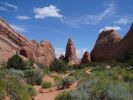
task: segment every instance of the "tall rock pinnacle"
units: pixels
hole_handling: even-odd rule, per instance
[[[66,47],[65,59],[68,64],[69,62],[69,66],[70,65],[78,64],[78,62],[79,64],[78,59],[76,55],[76,50],[74,46],[74,44],[71,38],[69,39],[68,40]]]

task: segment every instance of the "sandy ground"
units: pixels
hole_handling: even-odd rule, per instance
[[[10,98],[11,97],[7,96],[6,95],[5,100],[10,100]]]
[[[34,86],[37,92],[37,96],[33,99],[38,100],[54,100],[54,99],[58,93],[60,93],[65,90],[57,90],[56,87],[53,87],[49,89],[42,89],[41,86]],[[47,75],[46,75],[44,79],[44,81],[47,81],[52,83],[53,85],[54,83],[54,79],[51,77]],[[74,82],[70,87],[70,89],[74,90],[77,86],[78,84],[78,82]]]

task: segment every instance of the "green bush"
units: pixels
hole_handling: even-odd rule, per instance
[[[64,79],[63,79],[59,81],[58,80],[57,87],[58,89],[62,89],[69,88],[70,85],[74,82],[74,78],[72,77],[68,77]]]
[[[69,67],[68,64],[58,59],[55,59],[55,60],[51,66],[50,69],[51,71],[62,72],[66,72]]]
[[[17,100],[15,99],[22,100],[29,100],[30,99],[30,95],[29,95],[25,84],[22,84],[21,81],[20,83],[18,79],[12,78],[14,79],[8,79],[8,81],[6,83],[6,89],[8,94],[10,95],[11,99],[15,100],[13,99]]]
[[[72,76],[77,80],[82,80],[87,78],[88,76],[88,74],[83,70],[75,70],[77,71],[73,71],[70,75]]]
[[[0,100],[4,100],[5,98],[5,96],[9,96],[11,100],[30,100],[31,98],[32,97],[36,95],[35,89],[30,85],[28,85],[24,82],[24,78],[20,78],[17,76],[21,75],[20,76],[24,74],[23,71],[19,70],[12,69],[8,70],[6,72],[1,70],[0,71]]]
[[[63,92],[58,94],[55,98],[55,100],[72,100],[70,95],[69,91],[65,91]]]
[[[1,78],[0,81],[0,100],[3,100],[7,94],[6,95],[5,83]]]
[[[124,73],[123,76],[123,80],[126,82],[131,82],[132,84],[133,80],[133,75],[128,73]]]
[[[56,82],[57,81],[58,81],[62,79],[62,77],[58,76],[54,75],[56,76],[52,76]]]
[[[22,70],[26,69],[26,65],[22,58],[17,54],[16,54],[10,58],[7,63],[7,68],[21,69]]]
[[[52,85],[51,82],[45,82],[42,84],[42,88],[48,89],[49,87],[50,89]]]
[[[31,95],[29,95],[29,91],[27,91],[27,87],[25,83],[22,82],[22,80],[20,80],[17,78],[11,75],[10,75],[6,72],[1,72],[0,70],[0,99],[3,100],[4,100],[5,96],[8,96],[6,95],[10,96],[10,99],[13,100],[29,100],[31,97]]]
[[[107,99],[112,100],[131,100],[132,98],[131,94],[130,94],[124,85],[120,83],[115,83],[117,84],[111,84],[108,89],[107,92]]]
[[[25,73],[26,82],[29,84],[33,85],[38,84],[36,85],[40,85],[42,82],[43,75],[41,74],[39,74],[41,73],[34,70],[27,70],[23,73]]]
[[[32,97],[36,96],[36,92],[33,86],[29,85],[26,86],[29,96],[30,95]]]
[[[69,95],[70,95],[71,99],[72,100],[132,100],[133,96],[133,86],[131,85],[133,81],[132,80],[133,75],[132,77],[132,71],[127,71],[126,68],[114,67],[113,68],[107,69],[101,69],[93,70],[93,73],[88,76],[86,74],[85,76],[80,78],[79,85],[77,89],[73,91],[71,91]],[[79,75],[81,75],[81,77],[83,73],[82,72],[84,71],[79,70],[78,72],[78,70],[72,74],[71,75],[71,76],[80,77]],[[94,68],[98,68],[100,67],[96,67]],[[85,77],[87,78],[84,78]]]
[[[50,72],[50,68],[47,66],[43,64],[37,63],[37,64],[39,67],[40,71],[44,72],[42,73],[45,74],[49,74]]]
[[[8,70],[9,75],[10,75],[20,78],[24,78],[24,71],[23,70],[19,70],[13,69],[12,68]]]

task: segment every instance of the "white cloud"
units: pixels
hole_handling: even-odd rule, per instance
[[[5,2],[1,2],[2,4],[6,6],[14,9],[15,10],[19,9],[18,8],[16,5],[9,3]]]
[[[122,29],[118,26],[116,26],[110,27],[112,26],[107,26],[104,28],[99,30],[99,33],[103,32],[101,31],[106,31],[110,30],[114,29],[112,30],[117,30],[118,31]]]
[[[26,20],[31,18],[27,16],[26,16],[18,16],[15,18],[22,20]]]
[[[123,24],[124,25],[132,21],[128,18],[122,18],[114,22],[116,24]]]
[[[3,11],[7,11],[8,9],[4,7],[0,7],[0,10]]]
[[[9,25],[15,30],[19,32],[25,32],[26,30],[24,28],[17,25],[11,25],[13,24]]]
[[[115,14],[116,10],[115,11],[116,7],[115,4],[111,3],[110,4],[106,6],[104,11],[102,11],[98,14],[94,15],[90,15],[89,13],[89,15],[85,15],[78,18],[70,19],[65,18],[61,19],[61,21],[73,27],[78,27],[78,26],[83,24],[92,25],[96,25],[97,24],[105,18],[108,17],[113,16],[111,15]]]
[[[34,8],[35,18],[38,18],[43,19],[47,17],[53,17],[62,18],[60,17],[64,16],[59,13],[60,11],[61,10],[57,8],[57,7],[53,5],[49,5],[48,7],[38,8]]]
[[[57,48],[56,47],[55,52],[57,58],[61,56],[59,55],[63,55],[61,54],[65,55],[65,49],[63,48]],[[82,58],[82,57],[84,53],[87,49],[85,48],[81,48],[83,49],[77,49],[76,52],[78,58]]]

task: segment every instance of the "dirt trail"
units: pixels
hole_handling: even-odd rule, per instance
[[[42,93],[38,92],[36,98],[35,96],[35,100],[54,100],[54,99],[58,93],[62,92],[62,90],[58,91],[60,90],[55,90],[48,92],[42,91],[45,93]]]
[[[34,86],[37,92],[37,96],[33,99],[38,100],[54,100],[54,99],[58,93],[60,93],[65,90],[57,90],[56,87],[53,87],[49,89],[42,89],[41,86]],[[44,79],[44,81],[47,81],[53,83],[51,84],[55,84],[54,81],[55,80],[51,77],[47,75],[46,75]],[[70,89],[74,90],[77,86],[78,84],[78,82],[74,82],[70,87]]]

